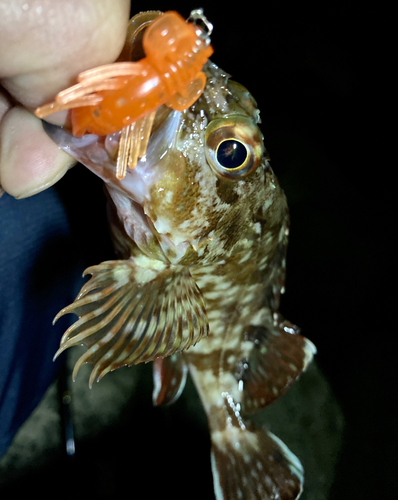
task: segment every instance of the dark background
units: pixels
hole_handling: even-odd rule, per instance
[[[384,141],[380,132],[383,122],[378,113],[384,99],[384,68],[388,58],[380,41],[377,20],[380,14],[376,7],[347,1],[266,2],[248,5],[205,0],[196,5],[185,2],[136,2],[131,13],[149,9],[177,10],[187,18],[191,9],[201,6],[215,27],[212,42],[215,51],[212,60],[248,88],[256,99],[261,112],[264,141],[271,156],[272,166],[287,195],[291,212],[291,233],[288,254],[287,292],[282,301],[282,314],[302,328],[303,334],[316,343],[318,364],[327,378],[343,411],[346,425],[343,445],[330,500],[393,498],[398,488],[396,448],[397,436],[396,356],[393,343],[394,321],[390,286],[393,260],[391,239],[393,234],[390,203],[393,182],[389,179],[390,163],[383,159]],[[107,242],[99,247],[97,234],[103,231],[103,197],[100,183],[89,180],[91,174],[72,171],[56,188],[68,207],[73,232],[89,264],[112,257]],[[97,221],[98,226],[83,224],[82,211],[87,218]],[[86,188],[89,183],[91,192],[88,196]]]
[[[346,423],[346,434],[331,499],[369,499],[395,497],[397,489],[397,398],[395,386],[397,375],[390,302],[392,263],[392,233],[388,175],[390,171],[389,162],[384,161],[380,129],[384,125],[376,117],[385,91],[381,69],[385,55],[380,49],[376,9],[349,2],[266,2],[258,11],[224,12],[211,17],[216,27],[213,39],[216,49],[214,60],[250,89],[257,100],[262,113],[264,139],[271,156],[271,162],[287,195],[291,212],[291,234],[288,255],[287,292],[282,302],[282,313],[302,327],[303,331],[318,347],[317,361],[327,377],[342,408]],[[228,30],[234,35],[227,39]]]
[[[271,164],[287,195],[291,213],[291,230],[287,270],[287,292],[282,301],[282,312],[292,321],[298,324],[318,348],[317,362],[326,375],[344,414],[346,429],[341,457],[337,470],[331,500],[390,498],[395,497],[398,487],[396,448],[398,443],[397,374],[392,305],[392,255],[391,160],[385,158],[384,116],[388,70],[390,66],[387,37],[389,13],[374,4],[348,1],[260,2],[253,4],[202,1],[200,5],[214,25],[212,41],[215,50],[212,60],[248,88],[256,99],[261,113],[264,142],[271,156]],[[186,16],[192,6],[184,2],[171,4],[163,2],[155,6],[162,9],[173,7]]]

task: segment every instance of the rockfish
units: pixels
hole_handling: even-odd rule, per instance
[[[91,278],[83,287],[76,300],[57,315],[56,319],[67,313],[75,313],[80,317],[64,334],[57,355],[70,346],[83,344],[87,349],[75,366],[73,378],[83,363],[94,364],[89,385],[110,371],[142,362],[154,361],[154,404],[159,405],[174,402],[183,389],[188,370],[195,384],[207,415],[212,444],[211,459],[216,500],[295,499],[302,493],[303,470],[297,457],[273,434],[252,424],[250,416],[279,398],[307,367],[315,352],[315,346],[300,334],[297,327],[282,318],[278,311],[280,295],[284,289],[285,263],[289,218],[285,196],[272,170],[259,127],[259,112],[255,101],[246,89],[209,61],[203,69],[208,81],[200,98],[186,111],[176,111],[163,106],[157,111],[146,153],[124,179],[115,178],[114,138],[89,135],[77,139],[57,126],[45,124],[46,131],[59,145],[105,181],[109,197],[111,230],[119,260],[108,261],[86,269]]]

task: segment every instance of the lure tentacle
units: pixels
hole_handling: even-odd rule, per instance
[[[201,70],[213,51],[209,43],[210,30],[204,31],[192,22],[187,22],[178,14],[172,11],[158,16],[150,24],[146,18],[141,21],[148,26],[144,33],[142,42],[145,57],[137,62],[125,61],[106,65],[84,71],[77,76],[77,84],[59,93],[54,102],[37,108],[35,112],[38,117],[43,118],[54,112],[72,109],[71,118],[73,135],[80,137],[85,134],[106,135],[123,130],[118,159],[117,179],[124,177],[127,167],[134,168],[138,158],[144,155],[151,128],[147,126],[153,122],[153,114],[161,105],[165,104],[175,110],[182,111],[188,108],[199,98],[205,86],[206,78]],[[137,126],[146,130],[142,138],[138,136],[141,146],[130,147],[137,137],[131,135],[131,131],[137,128],[132,126],[148,115],[150,118]],[[134,32],[141,30],[135,23],[133,27]],[[192,19],[194,23],[199,20],[196,14]]]

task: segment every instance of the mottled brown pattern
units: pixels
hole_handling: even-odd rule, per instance
[[[130,265],[140,272],[126,273],[123,264],[117,264],[111,285],[118,291],[121,285],[129,293],[159,293],[156,297],[164,296],[164,301],[155,302],[150,316],[148,307],[137,315],[144,361],[181,351],[182,360],[170,367],[166,362],[154,398],[156,403],[169,402],[179,393],[171,386],[173,379],[182,387],[186,363],[196,385],[208,417],[212,443],[214,485],[217,500],[259,499],[264,500],[294,500],[300,492],[303,478],[300,462],[278,439],[261,429],[254,429],[246,415],[266,406],[279,397],[306,367],[315,351],[314,346],[280,318],[277,311],[284,284],[285,262],[289,220],[286,199],[270,166],[258,126],[258,113],[255,102],[246,89],[229,79],[220,69],[210,63],[206,66],[207,86],[199,100],[189,109],[180,114],[171,113],[161,121],[158,116],[152,141],[158,145],[155,151],[149,142],[147,158],[121,181],[111,180],[106,166],[90,163],[88,154],[82,156],[90,168],[108,182],[107,187],[117,212],[113,232],[118,250],[125,256],[130,248]],[[227,122],[233,138],[235,124],[240,138],[247,136],[245,146],[256,162],[254,171],[240,173],[239,167],[233,174],[215,161],[209,153],[206,131],[222,127]],[[120,332],[102,326],[92,337],[82,327],[77,326],[78,340],[86,335],[91,351],[83,359],[97,363],[93,373],[104,373],[121,364],[121,359],[115,359],[112,349]],[[104,302],[104,286],[97,286],[99,297],[83,307],[80,302],[70,305],[66,312],[76,311],[81,317],[75,325],[83,325],[86,316],[101,308]],[[123,293],[114,305],[128,316],[132,304],[122,304]],[[138,341],[133,332],[131,339],[127,334],[127,350]],[[162,327],[160,337],[154,326],[159,320]],[[126,365],[136,362],[128,357],[123,358]]]
[[[212,445],[212,458],[218,470],[218,478],[219,486],[223,493],[223,499],[262,500],[289,500],[298,497],[302,489],[300,482],[300,474],[299,470],[287,471],[285,467],[286,457],[272,437],[261,430],[253,431],[237,431],[236,435],[225,429],[221,435],[221,445]],[[245,438],[245,432],[251,434],[250,441]]]
[[[231,183],[228,183],[219,179],[218,179],[216,184],[217,194],[223,202],[232,205],[238,201],[239,197],[235,189],[235,185]]]
[[[305,347],[306,339],[299,334],[292,324],[289,328],[298,333],[288,333],[281,324],[276,330],[271,330],[261,325],[248,325],[244,332],[244,340],[255,344],[249,356],[243,358],[238,362],[235,374],[235,378],[242,383],[244,387],[242,407],[244,412],[252,413],[267,406],[284,394],[297,379],[305,368]]]

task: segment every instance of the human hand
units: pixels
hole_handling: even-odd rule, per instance
[[[78,73],[89,68],[112,62],[117,58],[124,44],[130,8],[130,0],[4,0],[0,4],[0,186],[11,195],[17,198],[24,198],[40,192],[56,183],[76,161],[59,149],[43,131],[40,120],[31,113],[35,108],[53,99],[55,94],[74,83]],[[48,120],[61,126],[65,121],[66,112],[50,116]]]

